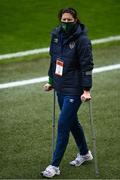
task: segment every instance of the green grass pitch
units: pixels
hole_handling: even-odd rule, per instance
[[[7,89],[0,90],[0,178],[4,179],[8,178],[21,179],[37,179],[41,178],[40,173],[49,163],[51,158],[51,152],[52,116],[52,110],[53,92],[45,93],[43,90],[43,84],[39,84],[26,86]],[[100,179],[116,179],[120,178],[119,157],[119,138],[120,134],[119,127],[119,120],[120,114],[119,107],[120,103],[119,98],[120,83],[119,82],[120,70],[115,70],[94,75],[93,79],[94,85],[92,90],[94,123],[95,123],[97,138],[97,147],[98,161],[100,173]],[[36,61],[29,61],[4,64],[0,64],[0,81],[3,82],[13,81],[23,79],[27,79],[46,75],[49,61],[41,59]],[[94,162],[88,163],[80,167],[76,168],[70,166],[68,162],[74,158],[77,152],[77,149],[72,137],[70,137],[70,141],[63,160],[60,167],[61,171],[61,176],[56,178],[69,179],[92,179],[96,178],[94,172]],[[118,60],[120,56],[120,46],[113,45],[103,48],[95,48],[94,53],[94,58],[97,66],[101,66],[118,63]],[[88,113],[88,103],[83,104],[78,114],[85,131],[88,143],[91,150],[92,150],[92,143]],[[57,105],[56,108],[56,119],[58,118],[59,110]],[[42,71],[42,67],[44,67],[44,72]]]
[[[0,179],[41,179],[40,173],[49,163],[51,159],[51,147],[52,125],[52,114],[53,92],[45,93],[43,90],[43,83],[0,90]],[[62,1],[58,0],[18,0],[0,0],[0,54],[10,53],[44,47],[48,47],[50,42],[50,33],[54,26],[58,25],[57,14],[58,10],[64,7],[71,6],[77,9],[80,19],[87,25],[90,39],[96,39],[120,34],[120,25],[119,21],[120,17],[120,0],[102,0],[98,1],[94,0],[89,0],[85,1],[81,0],[66,0]],[[120,99],[119,97],[120,85],[119,81],[120,77],[120,71],[118,70],[111,71],[93,75],[93,87],[92,91],[93,103],[93,114],[97,140],[97,147],[98,163],[100,175],[97,179],[120,179],[120,155],[119,151],[120,147],[119,141],[120,133],[119,127],[120,111]],[[49,64],[49,54],[27,56],[16,59],[6,60],[0,61],[0,84],[14,81],[46,76]],[[71,135],[70,140],[62,162],[60,166],[61,172],[61,176],[57,177],[59,179],[95,179],[96,177],[94,171],[94,161],[77,168],[71,167],[68,162],[76,156],[77,148]],[[99,67],[107,65],[116,64],[120,63],[120,42],[114,42],[93,46],[93,51],[95,67]],[[90,149],[93,151],[88,112],[88,104],[84,103],[78,113],[81,122],[85,130],[85,132]],[[59,109],[56,105],[56,126],[59,113]]]

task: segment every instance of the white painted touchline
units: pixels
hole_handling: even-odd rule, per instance
[[[22,86],[26,85],[39,83],[48,81],[48,76],[44,76],[46,77],[41,77],[32,79],[19,81],[6,83],[2,84],[0,84],[0,89],[12,88],[13,87]],[[104,72],[113,70],[120,69],[120,64],[116,64],[114,65],[110,65],[97,68],[94,68],[93,73],[94,74]]]
[[[119,41],[120,40],[120,36],[119,35],[117,36],[113,36],[105,38],[100,39],[92,40],[92,44],[94,45],[97,44],[110,42],[115,41]]]
[[[14,58],[26,56],[31,55],[43,53],[48,53],[49,51],[49,47],[45,48],[43,48],[31,50],[18,52],[14,53],[4,54],[0,55],[0,60]],[[120,39],[120,35],[116,36],[113,36],[100,39],[96,39],[91,41],[93,45],[97,44],[110,42],[115,41],[119,41]]]
[[[43,53],[49,52],[49,48],[40,48],[42,49],[37,49],[25,51],[23,51],[15,53],[6,54],[0,55],[0,60],[13,58],[22,57],[30,55],[38,54]]]
[[[12,82],[1,84],[0,85],[0,89],[9,88],[18,86],[22,86],[26,85],[39,83],[43,82],[48,81],[48,76],[44,76],[46,77],[41,77],[33,79],[25,80],[18,81]]]
[[[104,72],[113,70],[120,69],[120,64],[116,64],[114,65],[110,65],[97,68],[94,68],[93,70],[93,74]]]

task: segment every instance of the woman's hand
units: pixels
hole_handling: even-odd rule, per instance
[[[48,83],[46,83],[43,87],[44,91],[49,91],[53,89],[52,85],[51,85]]]
[[[88,91],[84,90],[83,94],[81,96],[81,101],[84,102],[89,101],[91,98],[90,91]]]

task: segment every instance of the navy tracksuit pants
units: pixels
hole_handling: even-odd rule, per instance
[[[68,96],[57,93],[58,98],[58,102],[61,112],[59,117],[58,126],[58,131],[56,145],[51,165],[58,167],[61,161],[65,151],[68,143],[69,137],[70,132],[71,132],[74,138],[78,148],[81,155],[85,155],[88,151],[88,149],[85,138],[83,130],[78,120],[77,113],[78,110],[81,104],[80,96]]]

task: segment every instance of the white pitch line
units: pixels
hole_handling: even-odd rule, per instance
[[[32,79],[19,81],[6,83],[2,84],[0,84],[0,89],[12,88],[13,87],[22,86],[26,85],[39,83],[48,81],[48,76],[44,76],[46,77],[41,77]],[[94,68],[93,73],[94,74],[98,73],[105,72],[113,70],[120,69],[120,64],[116,64],[114,65],[110,65],[97,68]]]
[[[46,48],[36,49],[33,50],[23,51],[15,53],[6,54],[0,55],[0,60],[13,58],[22,57],[30,55],[38,54],[43,53],[49,52],[49,47]]]
[[[18,81],[12,82],[1,84],[0,85],[0,89],[11,88],[11,87],[22,86],[26,85],[39,83],[44,82],[48,80],[48,76],[44,76],[46,77],[41,77],[33,79],[25,80]]]
[[[120,36],[119,35],[117,36],[113,36],[105,38],[93,40],[91,41],[93,45],[98,44],[110,42],[115,41],[119,41],[120,40]]]
[[[3,54],[0,55],[0,60],[13,58],[22,57],[30,55],[38,54],[43,53],[48,53],[49,51],[49,47],[45,48],[43,48],[31,50],[18,52],[15,53]],[[120,35],[116,36],[112,36],[100,39],[96,39],[91,41],[93,45],[97,44],[110,42],[115,41],[119,41],[120,39]]]
[[[120,64],[116,64],[114,65],[110,65],[97,68],[94,68],[93,70],[93,74],[104,72],[113,70],[120,69]]]

